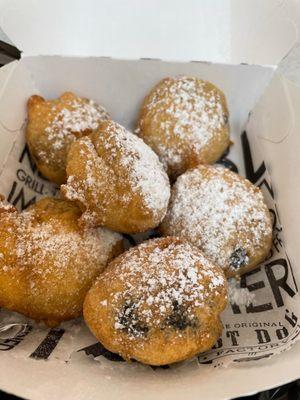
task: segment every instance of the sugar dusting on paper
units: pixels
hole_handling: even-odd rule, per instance
[[[240,306],[247,306],[255,300],[255,294],[250,292],[248,288],[244,288],[240,287],[240,282],[234,278],[232,278],[228,280],[228,299],[231,304],[234,304]]]

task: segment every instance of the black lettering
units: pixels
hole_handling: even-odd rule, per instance
[[[263,161],[257,170],[255,171],[252,158],[250,146],[247,135],[246,131],[244,131],[241,136],[242,145],[244,161],[246,176],[251,182],[255,184],[262,176],[265,173],[266,169],[265,164]]]
[[[284,304],[280,288],[284,290],[290,297],[294,297],[296,293],[287,283],[288,275],[288,265],[285,259],[278,259],[266,264],[266,274],[268,278],[275,300],[278,308],[284,305]],[[284,272],[284,275],[280,278],[276,278],[274,273],[274,269],[279,266]]]
[[[27,159],[29,166],[33,174],[35,174],[37,171],[37,175],[41,178],[45,180],[47,180],[37,169],[36,165],[30,153],[28,145],[26,144],[20,156],[19,161],[21,163],[23,163],[25,159]]]
[[[19,181],[24,182],[26,178],[26,172],[22,169],[18,169],[16,174]]]
[[[79,350],[77,351],[79,352],[83,351],[86,355],[91,355],[95,358],[99,356],[103,356],[107,359],[111,361],[125,361],[122,357],[117,354],[111,352],[105,348],[104,347],[101,343],[95,343],[91,345],[86,347]]]
[[[34,183],[33,188],[36,193],[43,195],[44,191],[44,184],[40,183],[39,182],[35,180]]]
[[[7,351],[11,350],[19,344],[20,342],[21,341],[16,338],[10,338],[12,339],[8,339],[0,341],[0,351]]]
[[[276,334],[279,340],[281,340],[287,337],[289,333],[288,332],[287,328],[285,327],[281,328],[283,329],[278,329],[276,330]]]
[[[276,227],[277,223],[277,216],[275,210],[271,209],[269,209],[269,211],[272,216],[273,222],[272,227],[273,231]]]
[[[238,346],[238,343],[236,338],[239,337],[239,332],[237,331],[227,331],[226,333],[226,337],[230,338],[232,342],[232,346]]]
[[[0,339],[0,351],[7,351],[11,350],[15,347],[30,333],[32,329],[31,325],[25,324],[27,325],[21,325],[19,330],[14,336],[14,337],[6,339]]]
[[[215,344],[212,348],[214,349],[218,349],[222,347],[223,345],[222,338],[219,338]]]
[[[280,252],[280,248],[284,247],[280,236],[279,237],[280,232],[281,234],[282,228],[280,230],[278,229],[275,230],[273,236],[273,245],[277,252],[278,253]]]
[[[25,146],[23,150],[19,159],[19,162],[22,163],[25,158],[26,157],[29,163],[30,168],[33,174],[34,173],[35,173],[37,169],[37,168],[31,156],[28,145],[26,143]]]
[[[278,223],[281,227],[281,223],[278,209],[276,204],[274,204],[274,206],[276,214],[278,221]]]
[[[286,253],[286,255],[287,261],[291,272],[293,281],[296,291],[297,293],[298,291],[298,287],[294,276],[293,269],[291,265],[291,263],[289,257],[287,255]]]
[[[273,200],[274,198],[274,192],[272,186],[268,183],[266,179],[263,179],[258,186],[258,187],[262,188],[263,184],[267,189]]]
[[[263,329],[258,329],[254,331],[257,333],[258,344],[260,344],[269,343],[271,340],[270,336],[267,330]]]
[[[257,273],[260,272],[261,268],[259,267],[245,274],[241,277],[241,287],[243,287],[247,288],[251,292],[265,287],[265,283],[263,281],[259,281],[251,284],[247,284],[247,277],[248,277]],[[253,305],[252,303],[247,306],[246,307],[246,312],[248,313],[252,313],[263,312],[269,310],[273,308],[271,303],[267,303],[259,305]]]
[[[241,312],[240,308],[237,304],[233,303],[230,303],[230,305],[232,309],[233,314],[241,314]]]
[[[15,197],[13,200],[13,195],[14,195],[16,190],[17,184],[15,181],[14,183],[10,193],[8,197],[8,201],[14,205],[15,207],[20,201],[21,205],[21,210],[23,210],[25,209],[36,202],[36,196],[33,196],[30,200],[26,201],[25,198],[24,188],[22,187],[19,192]]]
[[[8,196],[7,199],[8,202],[11,203],[17,186],[17,182],[14,181],[12,187]]]
[[[30,356],[31,358],[38,359],[48,359],[51,354],[57,345],[59,341],[65,332],[64,329],[51,329],[48,333],[46,337],[40,344],[36,349]]]
[[[19,181],[24,182],[24,185],[28,187],[37,193],[43,195],[44,189],[44,184],[33,178],[29,175],[22,169],[18,169],[16,174]]]
[[[30,187],[31,183],[34,183],[33,179],[28,175],[25,180],[25,185],[29,187],[31,189],[33,189],[33,185],[31,186]]]
[[[280,235],[282,231],[282,227],[281,226],[277,226],[277,220],[279,220],[279,218],[277,216],[277,210],[275,213],[275,210],[271,209],[269,209],[269,211],[273,218],[273,227],[272,225],[273,233],[273,246],[277,253],[280,252],[280,248],[284,247],[281,239],[279,235]],[[271,249],[268,259],[270,259],[273,255],[273,249]]]
[[[286,309],[285,320],[289,322],[292,327],[295,327],[297,323],[298,319],[296,315],[292,312],[291,316],[289,315],[290,313],[288,309]]]

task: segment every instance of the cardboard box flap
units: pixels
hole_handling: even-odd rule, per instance
[[[16,137],[22,128],[26,119],[26,102],[29,96],[33,93],[38,93],[36,88],[33,83],[29,71],[23,68],[17,60],[1,68],[0,71],[0,101],[1,105],[0,110],[0,132],[1,136],[0,157],[2,163],[8,156],[7,149],[12,148]],[[18,113],[14,112],[16,105],[20,108]]]
[[[37,90],[30,76],[30,72],[16,61],[15,61],[10,69],[11,64],[3,68],[3,74],[1,68],[0,73],[0,100],[1,104],[0,113],[0,124],[8,131],[13,132],[21,129],[23,123],[26,117],[26,104],[27,100],[33,93],[37,93]],[[17,115],[13,112],[16,102],[23,105],[21,109],[23,112],[18,113]],[[4,97],[6,101],[2,101]]]
[[[33,89],[33,86],[29,87],[30,81],[26,80],[19,67],[19,63],[15,61],[1,68],[0,71],[0,100],[1,104],[0,111],[0,131],[1,137],[0,156],[0,160],[4,160],[8,156],[7,149],[12,147],[16,136],[24,122],[25,116],[25,108],[22,107],[24,111],[17,114],[14,111],[15,104],[26,99],[19,94],[24,93],[24,96],[29,95]],[[3,100],[5,97],[5,103]],[[27,86],[28,90],[25,89]]]
[[[149,399],[158,393],[160,398],[175,399],[184,394],[187,399],[192,399],[198,396],[208,399],[225,399],[285,382],[298,376],[299,357],[294,356],[294,367],[288,376],[282,376],[282,365],[288,363],[291,356],[284,354],[250,368],[242,363],[220,370],[210,365],[199,365],[193,360],[183,368],[179,366],[168,370],[158,370],[140,369],[137,365],[105,364],[105,358],[97,361],[84,356],[82,350],[84,346],[95,344],[95,339],[78,334],[80,343],[76,342],[76,329],[65,330],[64,335],[49,357],[48,362],[41,363],[30,356],[49,333],[33,328],[16,348],[17,360],[7,350],[0,360],[11,365],[0,377],[0,387],[33,399],[43,396],[46,399],[60,397],[68,398],[95,397],[100,390],[108,398],[125,398],[130,390],[132,397]],[[235,144],[230,152],[230,160],[238,166],[239,172],[243,174],[241,134],[245,127],[250,112],[266,89],[274,75],[274,68],[258,66],[215,64],[195,62],[183,63],[175,63],[150,60],[119,60],[97,57],[86,58],[76,57],[42,56],[38,57],[25,57],[18,62],[14,74],[6,84],[6,91],[9,96],[13,87],[19,90],[14,106],[10,103],[11,112],[25,118],[24,111],[25,100],[29,93],[37,88],[39,93],[47,98],[55,97],[67,88],[92,98],[106,106],[113,118],[130,128],[134,126],[141,100],[153,85],[161,78],[169,75],[186,74],[195,75],[211,81],[220,87],[226,94],[231,115],[230,120],[232,135]],[[24,186],[24,181],[17,180],[15,171],[22,168],[28,176],[38,181],[37,171],[32,171],[27,159],[21,163],[19,155],[24,149],[25,139],[22,134],[19,145],[2,175],[2,183],[3,193],[12,193],[11,200],[20,206],[19,195],[23,189],[24,201],[28,203],[36,193],[32,188]],[[13,381],[8,378],[17,365],[22,366],[22,370]],[[253,166],[259,166],[262,161],[258,152],[253,152]],[[74,350],[69,357],[67,345],[76,343]],[[265,378],[254,387],[253,383],[261,373]],[[242,314],[243,322],[246,318],[252,323],[255,316]],[[23,383],[28,375],[36,377],[30,383],[28,378],[25,389]],[[89,378],[84,382],[76,378],[83,375]],[[43,379],[37,379],[40,385],[36,386],[36,378],[42,375]],[[237,351],[244,347],[243,341]],[[224,333],[224,340],[230,337]],[[88,339],[86,345],[81,343]],[[265,174],[262,178],[269,179]],[[226,385],[229,380],[232,384]],[[53,385],[53,381],[59,384]],[[238,358],[239,354],[233,356]]]
[[[277,75],[272,81],[260,101],[252,112],[248,127],[249,134],[256,134],[265,158],[268,162],[268,166],[272,177],[273,188],[275,192],[282,225],[285,227],[284,234],[286,248],[293,265],[297,266],[300,262],[298,241],[300,221],[299,207],[300,201],[299,172],[300,130],[300,116],[298,111],[300,107],[300,89],[298,85],[291,81],[281,76]],[[299,269],[294,268],[294,272],[299,282],[300,276]]]
[[[292,81],[293,82],[300,87],[300,42],[298,42],[291,50],[288,54],[282,61],[279,65],[278,70],[278,72],[282,75],[288,80]]]
[[[209,1],[201,1],[202,20],[195,18],[195,8],[191,11],[183,11],[182,23],[187,31],[181,31],[172,16],[155,0],[142,11],[150,20],[156,17],[157,25],[150,23],[145,16],[133,30],[127,29],[137,18],[139,8],[137,0],[129,0],[124,7],[120,1],[101,2],[101,6],[89,0],[82,9],[77,2],[53,2],[42,7],[36,2],[27,3],[26,9],[14,0],[0,0],[6,11],[0,15],[0,25],[4,21],[7,28],[14,21],[9,30],[24,29],[21,36],[26,49],[10,36],[25,53],[24,58],[0,71],[0,86],[2,90],[0,101],[0,132],[5,144],[0,149],[0,164],[7,159],[0,184],[18,207],[30,203],[34,196],[42,195],[49,184],[42,182],[27,153],[23,160],[20,156],[26,147],[22,128],[26,118],[26,100],[34,92],[47,97],[55,97],[67,89],[92,98],[106,106],[113,118],[130,128],[134,126],[141,100],[153,84],[166,75],[191,74],[210,80],[219,86],[226,94],[231,114],[230,122],[235,144],[230,152],[229,161],[237,165],[242,175],[246,157],[237,159],[243,153],[242,134],[250,111],[255,107],[246,130],[252,147],[257,134],[260,140],[263,159],[258,150],[249,155],[255,173],[265,161],[272,175],[274,190],[277,194],[280,216],[284,225],[288,253],[297,267],[297,229],[300,219],[296,212],[300,196],[297,173],[297,151],[299,144],[297,133],[300,123],[295,111],[300,103],[300,92],[296,86],[274,74],[274,68],[256,66],[215,64],[199,62],[177,63],[143,60],[131,61],[97,57],[62,57],[58,56],[30,57],[25,55],[44,53],[79,54],[103,54],[104,44],[110,55],[138,58],[146,52],[148,57],[158,51],[155,40],[161,36],[163,25],[173,28],[162,36],[160,50],[163,58],[178,58],[180,52],[182,59],[209,59],[228,62],[234,48],[243,47],[244,38],[255,37],[251,52],[238,53],[234,62],[259,62],[257,43],[269,49],[268,64],[276,64],[275,59],[284,56],[296,38],[296,25],[288,12],[292,12],[283,1],[265,2],[261,8],[262,18],[249,5],[257,0],[245,1],[251,18],[245,27],[245,35],[233,45],[234,24],[231,20],[231,7],[238,7],[236,23],[240,12],[247,12],[235,1],[223,1],[224,11],[219,15]],[[261,359],[256,351],[261,342],[248,348],[244,360],[240,359],[245,343],[243,338],[247,329],[238,327],[240,345],[228,348],[237,360],[227,368],[216,368],[212,365],[192,363],[164,370],[140,369],[136,364],[106,363],[106,359],[95,360],[88,355],[82,358],[82,342],[89,338],[81,335],[77,344],[75,330],[65,331],[46,361],[36,360],[31,356],[49,336],[51,331],[35,329],[29,323],[26,335],[11,338],[15,347],[1,352],[0,388],[32,399],[61,397],[67,399],[93,398],[102,393],[105,398],[119,398],[146,399],[158,398],[171,399],[186,398],[225,399],[269,388],[299,378],[300,343],[296,343],[292,352],[286,352],[273,358],[268,358],[284,349],[278,346],[286,339],[273,338],[287,326],[292,335],[299,334],[299,323],[291,329],[289,324],[296,323],[289,315],[284,323],[284,312],[294,313],[300,300],[294,291],[290,297],[279,287],[286,302],[276,308],[272,288],[266,275],[253,278],[253,283],[262,282],[266,291],[259,289],[256,299],[274,303],[275,317],[268,312],[256,315],[244,312],[233,316],[238,321],[269,323],[277,318],[285,326],[271,328],[272,343],[262,342],[264,354]],[[267,29],[267,16],[281,26],[282,17],[288,24],[283,26],[287,35],[280,36],[281,27],[277,27],[281,41]],[[269,31],[259,42],[253,28],[254,22]],[[169,8],[181,13],[177,2],[166,0]],[[269,177],[266,170],[259,178],[268,185]],[[288,286],[295,289],[292,274],[288,274]],[[281,264],[274,263],[274,273],[282,273]],[[225,330],[223,337],[225,350],[230,339]],[[57,15],[58,8],[66,15],[61,21]],[[122,25],[111,27],[121,19],[118,13],[123,13]],[[190,53],[181,52],[188,37],[186,48]],[[68,353],[68,345],[74,346],[74,352]],[[256,339],[255,325],[250,331]],[[267,43],[276,47],[273,54]],[[134,14],[129,3],[137,7]],[[95,339],[91,338],[87,344],[95,344]],[[50,16],[51,30],[46,23]],[[38,190],[31,182],[40,184]],[[19,146],[15,145],[19,133]],[[217,365],[223,365],[220,357]],[[70,357],[62,358],[66,352]],[[248,356],[258,360],[252,362]],[[147,42],[143,32],[147,32]]]
[[[50,56],[43,56],[39,57],[25,57],[20,63],[24,69],[30,71],[30,76],[40,93],[47,98],[56,97],[67,89],[80,95],[89,97],[104,105],[115,120],[132,130],[136,127],[136,120],[141,103],[144,97],[157,82],[167,76],[186,75],[198,76],[205,80],[212,81],[225,92],[231,113],[230,122],[234,130],[239,131],[243,128],[249,112],[254,106],[266,88],[274,74],[274,68],[257,66],[213,64],[192,62],[188,63],[176,62],[163,62],[151,60],[119,60],[99,57],[91,58]],[[128,101],[129,92],[132,102]]]
[[[189,0],[183,4],[181,1],[167,0],[163,2],[156,0],[147,3],[134,0],[124,2],[120,0],[107,0],[99,1],[91,0],[74,2],[70,0],[61,1],[57,0],[47,3],[30,0],[23,4],[16,0],[0,0],[1,8],[0,25],[10,38],[25,55],[55,55],[108,56],[134,59],[144,57],[178,60],[206,60],[218,62],[267,64],[275,65],[286,55],[297,39],[297,24],[300,24],[299,11],[300,7],[293,2],[272,1],[263,3],[258,0],[226,0],[222,2],[214,2],[214,7],[210,0]]]
[[[275,79],[273,79],[260,101],[259,105],[253,112],[254,117],[251,120],[252,125],[259,125],[252,128],[258,137],[270,142],[280,144],[292,132],[295,122],[295,111],[294,106],[291,101],[287,86],[287,82],[285,78],[279,74],[277,74]]]

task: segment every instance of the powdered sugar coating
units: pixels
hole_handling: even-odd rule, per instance
[[[228,144],[228,113],[224,96],[220,90],[210,83],[194,77],[179,76],[174,78],[166,78],[156,86],[145,100],[136,132],[158,153],[167,170],[184,172],[183,168],[189,166],[189,162],[195,163],[195,160],[188,160],[189,157],[195,158],[200,162],[211,162],[211,158],[215,161],[222,153]],[[214,154],[219,145],[218,155]],[[220,138],[224,130],[224,139]],[[206,154],[208,148],[210,148],[210,154]]]
[[[255,257],[261,258],[266,256],[271,244],[272,225],[269,212],[260,190],[243,178],[224,168],[212,166],[201,166],[189,171],[179,177],[173,188],[169,210],[162,226],[162,231],[166,234],[179,235],[189,240],[200,248],[210,258],[220,266],[233,272],[238,272],[240,268],[250,265]]]
[[[165,329],[171,326],[179,331],[188,326],[195,327],[199,324],[194,310],[201,308],[212,307],[212,312],[218,314],[226,302],[226,282],[222,271],[214,265],[195,247],[186,242],[174,238],[173,240],[168,239],[156,239],[143,243],[137,247],[128,251],[122,255],[122,261],[118,266],[118,278],[123,288],[122,292],[113,292],[107,300],[108,305],[116,310],[114,328],[118,330],[125,330],[130,338],[145,336],[146,331],[155,328]],[[169,321],[175,308],[181,311],[181,315],[184,319],[178,327],[174,327],[174,321]],[[126,309],[122,308],[124,300]]]
[[[18,222],[17,229],[18,238],[16,252],[18,259],[22,260],[23,268],[27,265],[37,265],[42,262],[47,262],[50,256],[52,260],[53,267],[58,268],[57,275],[59,277],[60,271],[69,265],[70,260],[80,251],[89,256],[91,262],[98,263],[105,265],[107,261],[112,248],[122,237],[118,234],[102,228],[95,228],[83,230],[81,234],[78,232],[58,232],[52,224],[45,222],[35,227],[32,226],[32,215],[30,211],[24,213]],[[77,272],[76,267],[74,269],[74,276]],[[82,266],[77,267],[82,268]]]
[[[88,131],[89,132],[98,128],[102,120],[110,119],[106,110],[101,106],[97,104],[92,100],[83,99],[77,98],[79,99],[74,98],[65,102],[65,106],[58,111],[56,105],[53,105],[52,112],[55,116],[49,125],[45,129],[49,139],[52,143],[53,148],[56,150],[62,149],[65,145],[66,142],[73,141]]]
[[[150,228],[158,224],[165,215],[170,195],[170,187],[168,178],[156,154],[139,138],[128,131],[120,125],[112,121],[108,121],[101,125],[100,130],[87,137],[81,138],[76,144],[76,152],[71,151],[67,171],[69,175],[67,182],[63,187],[63,194],[70,200],[75,200],[82,204],[85,210],[84,219],[94,220],[100,214],[98,221],[105,226],[108,220],[107,211],[116,203],[121,207],[127,210],[128,219],[130,220],[130,208],[142,207],[144,215],[153,218],[155,224],[146,228]],[[72,157],[77,158],[78,153],[82,160],[83,176],[79,176],[72,166]]]
[[[156,154],[139,138],[128,131],[120,125],[115,123],[108,123],[106,129],[110,136],[114,136],[115,140],[113,144],[109,141],[105,143],[105,147],[108,153],[114,158],[114,152],[122,153],[120,160],[120,164],[125,170],[129,171],[130,182],[132,190],[136,193],[141,193],[146,205],[151,211],[155,213],[159,210],[166,208],[167,206],[170,194],[169,180],[162,167]]]
[[[28,101],[28,121],[26,133],[26,138],[30,151],[39,170],[46,178],[60,185],[66,181],[66,162],[68,153],[71,145],[76,139],[89,134],[99,127],[101,122],[110,118],[105,109],[91,100],[77,96],[71,92],[65,92],[59,98],[51,100],[45,100],[43,97],[36,95],[31,96]]]
[[[15,212],[16,210],[16,209],[12,204],[8,203],[4,196],[0,194],[0,213],[3,212]]]
[[[204,256],[198,248],[183,240],[175,237],[168,237],[150,240],[130,249],[112,261],[97,280],[86,296],[83,313],[86,322],[94,334],[107,349],[120,355],[127,360],[134,359],[150,365],[164,365],[184,360],[211,348],[221,334],[222,329],[220,315],[227,303],[227,284],[223,271]]]
[[[84,297],[95,279],[105,268],[109,260],[122,251],[122,235],[101,228],[83,229],[79,227],[78,220],[81,214],[79,209],[72,203],[57,199],[49,198],[44,198],[24,212],[1,212],[0,220],[0,304],[4,307],[24,314],[34,319],[43,321],[52,326],[57,324],[61,321],[77,317],[81,314]]]
[[[82,230],[74,227],[68,228],[67,224],[57,219],[57,223],[51,218],[48,220],[39,220],[34,207],[21,213],[10,213],[6,218],[10,218],[10,225],[7,230],[8,234],[16,235],[15,249],[13,249],[16,255],[16,262],[19,272],[28,268],[33,269],[36,274],[41,274],[46,275],[55,271],[57,279],[64,276],[65,269],[70,267],[70,262],[73,262],[73,275],[79,277],[83,275],[81,270],[85,268],[84,264],[76,264],[75,259],[79,256],[89,257],[89,263],[86,265],[96,264],[105,266],[110,256],[113,247],[117,242],[121,240],[121,235],[103,228],[95,228]],[[49,265],[49,270],[44,268],[45,265]],[[43,269],[39,269],[39,265],[43,265]],[[86,275],[90,274],[87,268]],[[32,287],[34,287],[34,282],[32,282]]]

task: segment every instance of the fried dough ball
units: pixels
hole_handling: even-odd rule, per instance
[[[90,133],[98,127],[100,122],[109,118],[109,116],[105,109],[91,100],[79,97],[70,92],[66,92],[57,99],[46,101],[43,97],[36,95],[31,96],[28,101],[28,121],[26,133],[27,142],[32,156],[40,172],[48,179],[58,184],[63,184],[66,180],[66,160],[68,151],[71,144],[78,138],[86,135]]]
[[[146,364],[155,365],[164,365],[184,360],[211,348],[220,336],[222,329],[219,315],[227,304],[227,284],[222,270],[204,257],[198,248],[179,238],[170,237],[150,240],[130,249],[111,262],[105,272],[100,276],[87,294],[84,304],[84,317],[87,324],[96,337],[107,349],[120,355],[127,360],[134,359]]]
[[[261,190],[246,179],[229,170],[219,166],[200,166],[187,172],[178,178],[172,190],[169,210],[160,228],[161,232],[165,235],[176,235],[184,238],[200,248],[212,261],[224,269],[225,273],[228,277],[242,274],[252,269],[265,259],[269,252],[272,244],[272,223],[269,211],[262,194]]]
[[[170,186],[168,178],[156,154],[140,139],[118,124],[110,120],[102,123],[97,131],[86,137],[80,139],[72,144],[68,155],[67,168],[68,181],[61,188],[62,195],[69,200],[75,201],[84,212],[82,219],[83,223],[104,226],[113,230],[125,233],[133,233],[142,232],[155,227],[161,222],[166,213],[170,194]]]
[[[81,315],[84,297],[97,276],[103,271],[107,263],[123,249],[121,235],[101,228],[85,230],[79,229],[78,220],[81,214],[79,209],[72,203],[62,200],[50,198],[44,198],[26,210],[20,213],[13,207],[0,204],[0,306],[23,314],[38,321],[43,321],[50,326],[55,326],[61,322]]]
[[[159,156],[170,177],[174,179],[188,169],[204,163],[212,164],[220,158],[230,144],[229,133],[229,115],[225,97],[222,91],[211,83],[195,77],[180,76],[173,78],[166,78],[160,81],[151,91],[145,99],[142,106],[136,132]]]

